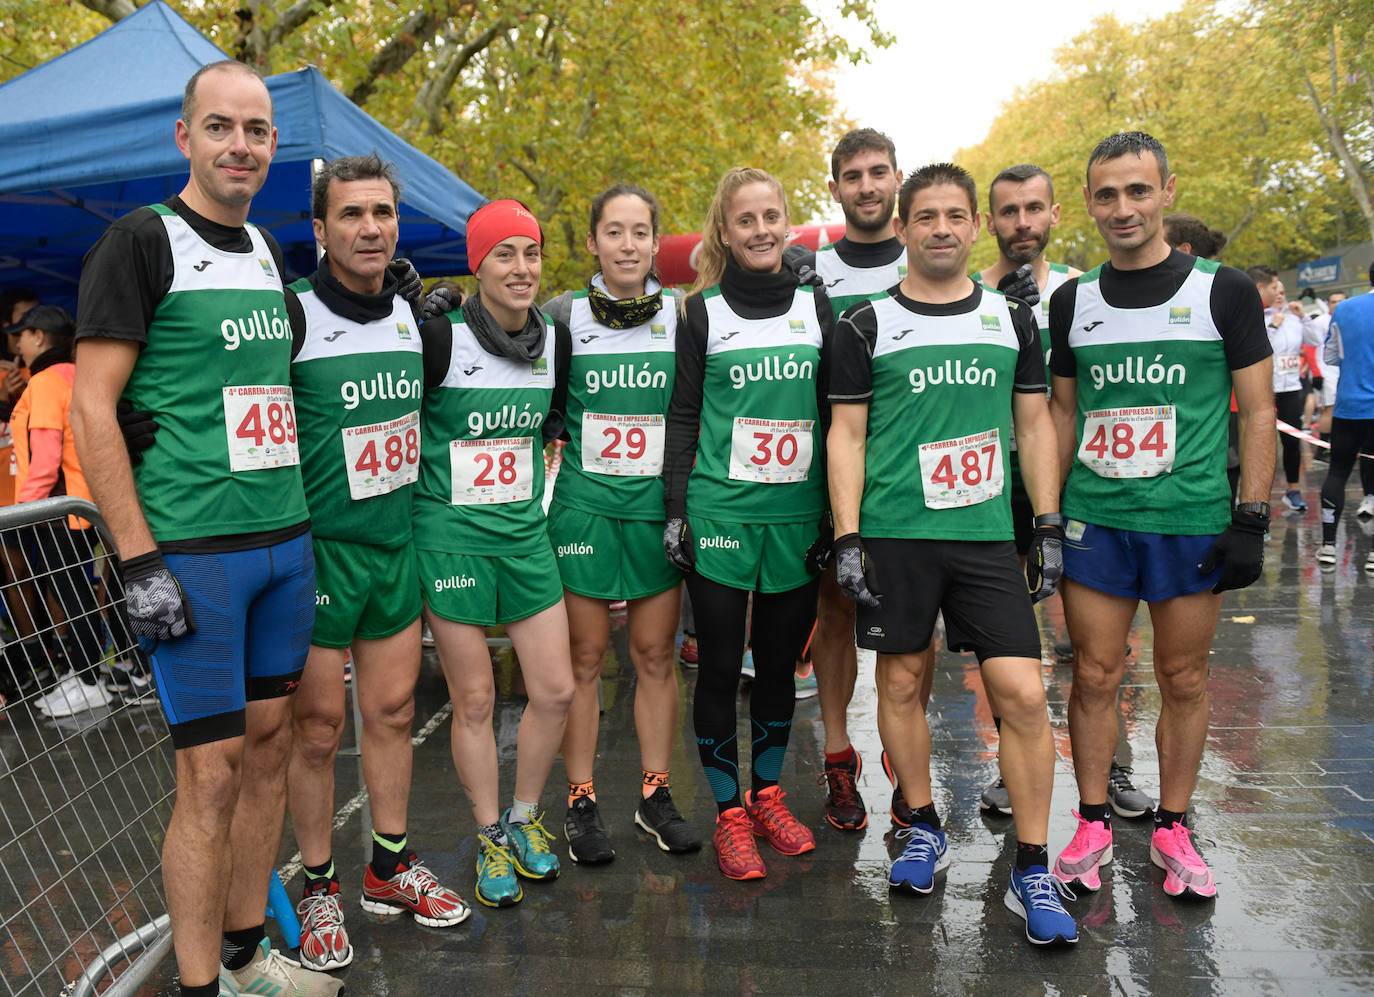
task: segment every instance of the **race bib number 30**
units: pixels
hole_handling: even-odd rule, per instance
[[[454,440],[450,443],[452,505],[473,505],[507,503],[532,499],[533,491],[533,440],[528,437],[498,439]],[[544,470],[541,460],[540,473]]]
[[[1170,473],[1175,459],[1175,410],[1173,406],[1162,406],[1089,411],[1085,415],[1078,459],[1098,475],[1107,478],[1147,478]]]
[[[583,470],[589,473],[628,476],[656,476],[662,473],[664,442],[664,417],[660,415],[628,415],[585,412],[582,421],[581,457]]]
[[[223,387],[223,396],[229,460],[231,473],[300,464],[293,398],[289,385],[240,385]]]
[[[921,444],[918,453],[925,504],[930,509],[952,509],[984,502],[1001,495],[1004,484],[1003,465],[999,433],[996,428],[985,432],[960,438]]]
[[[807,480],[812,461],[812,438],[813,420],[776,420],[736,418],[733,423],[729,469],[729,479],[771,484],[793,483]]]
[[[419,412],[417,411],[387,422],[355,427],[344,427],[341,431],[350,498],[359,500],[388,493],[417,480],[420,454]]]

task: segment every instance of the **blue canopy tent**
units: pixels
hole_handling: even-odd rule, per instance
[[[0,85],[0,287],[22,285],[33,288],[44,300],[71,305],[75,300],[82,258],[110,221],[141,205],[159,202],[183,189],[189,168],[172,140],[185,82],[198,67],[227,57],[161,0],[154,0],[84,44]],[[315,257],[309,198],[311,160],[376,152],[395,163],[402,186],[400,255],[409,256],[425,275],[467,273],[465,219],[484,199],[436,161],[412,148],[345,98],[313,66],[268,78],[280,140],[265,186],[254,201],[249,219],[271,231],[285,252],[288,269],[298,276],[314,271]]]

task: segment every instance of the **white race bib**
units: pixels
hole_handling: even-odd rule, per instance
[[[663,415],[630,415],[584,412],[582,422],[581,455],[583,470],[589,473],[630,476],[656,476],[662,473],[665,421]]]
[[[223,398],[230,470],[236,472],[299,464],[296,421],[291,387],[283,385],[244,385],[223,387]]]
[[[419,412],[415,411],[391,421],[363,426],[345,427],[341,430],[348,483],[351,499],[358,500],[388,493],[417,480],[420,455]]]
[[[452,505],[470,505],[506,503],[531,499],[533,482],[533,440],[529,437],[499,439],[453,440],[450,444]]]
[[[737,418],[733,422],[729,471],[729,479],[773,484],[807,481],[812,460],[812,436],[813,420],[777,420]]]
[[[1302,359],[1301,354],[1284,353],[1274,355],[1274,372],[1280,375],[1295,374],[1300,372]]]
[[[1175,460],[1175,410],[1173,406],[1161,406],[1090,411],[1085,414],[1078,459],[1098,475],[1107,478],[1147,478],[1169,473]]]
[[[998,429],[960,438],[921,444],[918,453],[925,504],[930,509],[951,509],[977,504],[999,496],[1004,486],[1002,455]]]

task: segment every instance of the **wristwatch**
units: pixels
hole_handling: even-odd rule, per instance
[[[1244,502],[1236,505],[1236,511],[1239,512],[1252,514],[1268,520],[1270,517],[1270,505],[1266,502]]]

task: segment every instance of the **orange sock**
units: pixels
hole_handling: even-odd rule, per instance
[[[569,783],[569,790],[568,805],[571,807],[577,798],[584,797],[589,797],[593,802],[597,801],[592,779],[587,781],[580,783]]]
[[[646,770],[642,770],[642,795],[646,800],[660,787],[667,787],[669,783],[669,772],[653,772]]]

